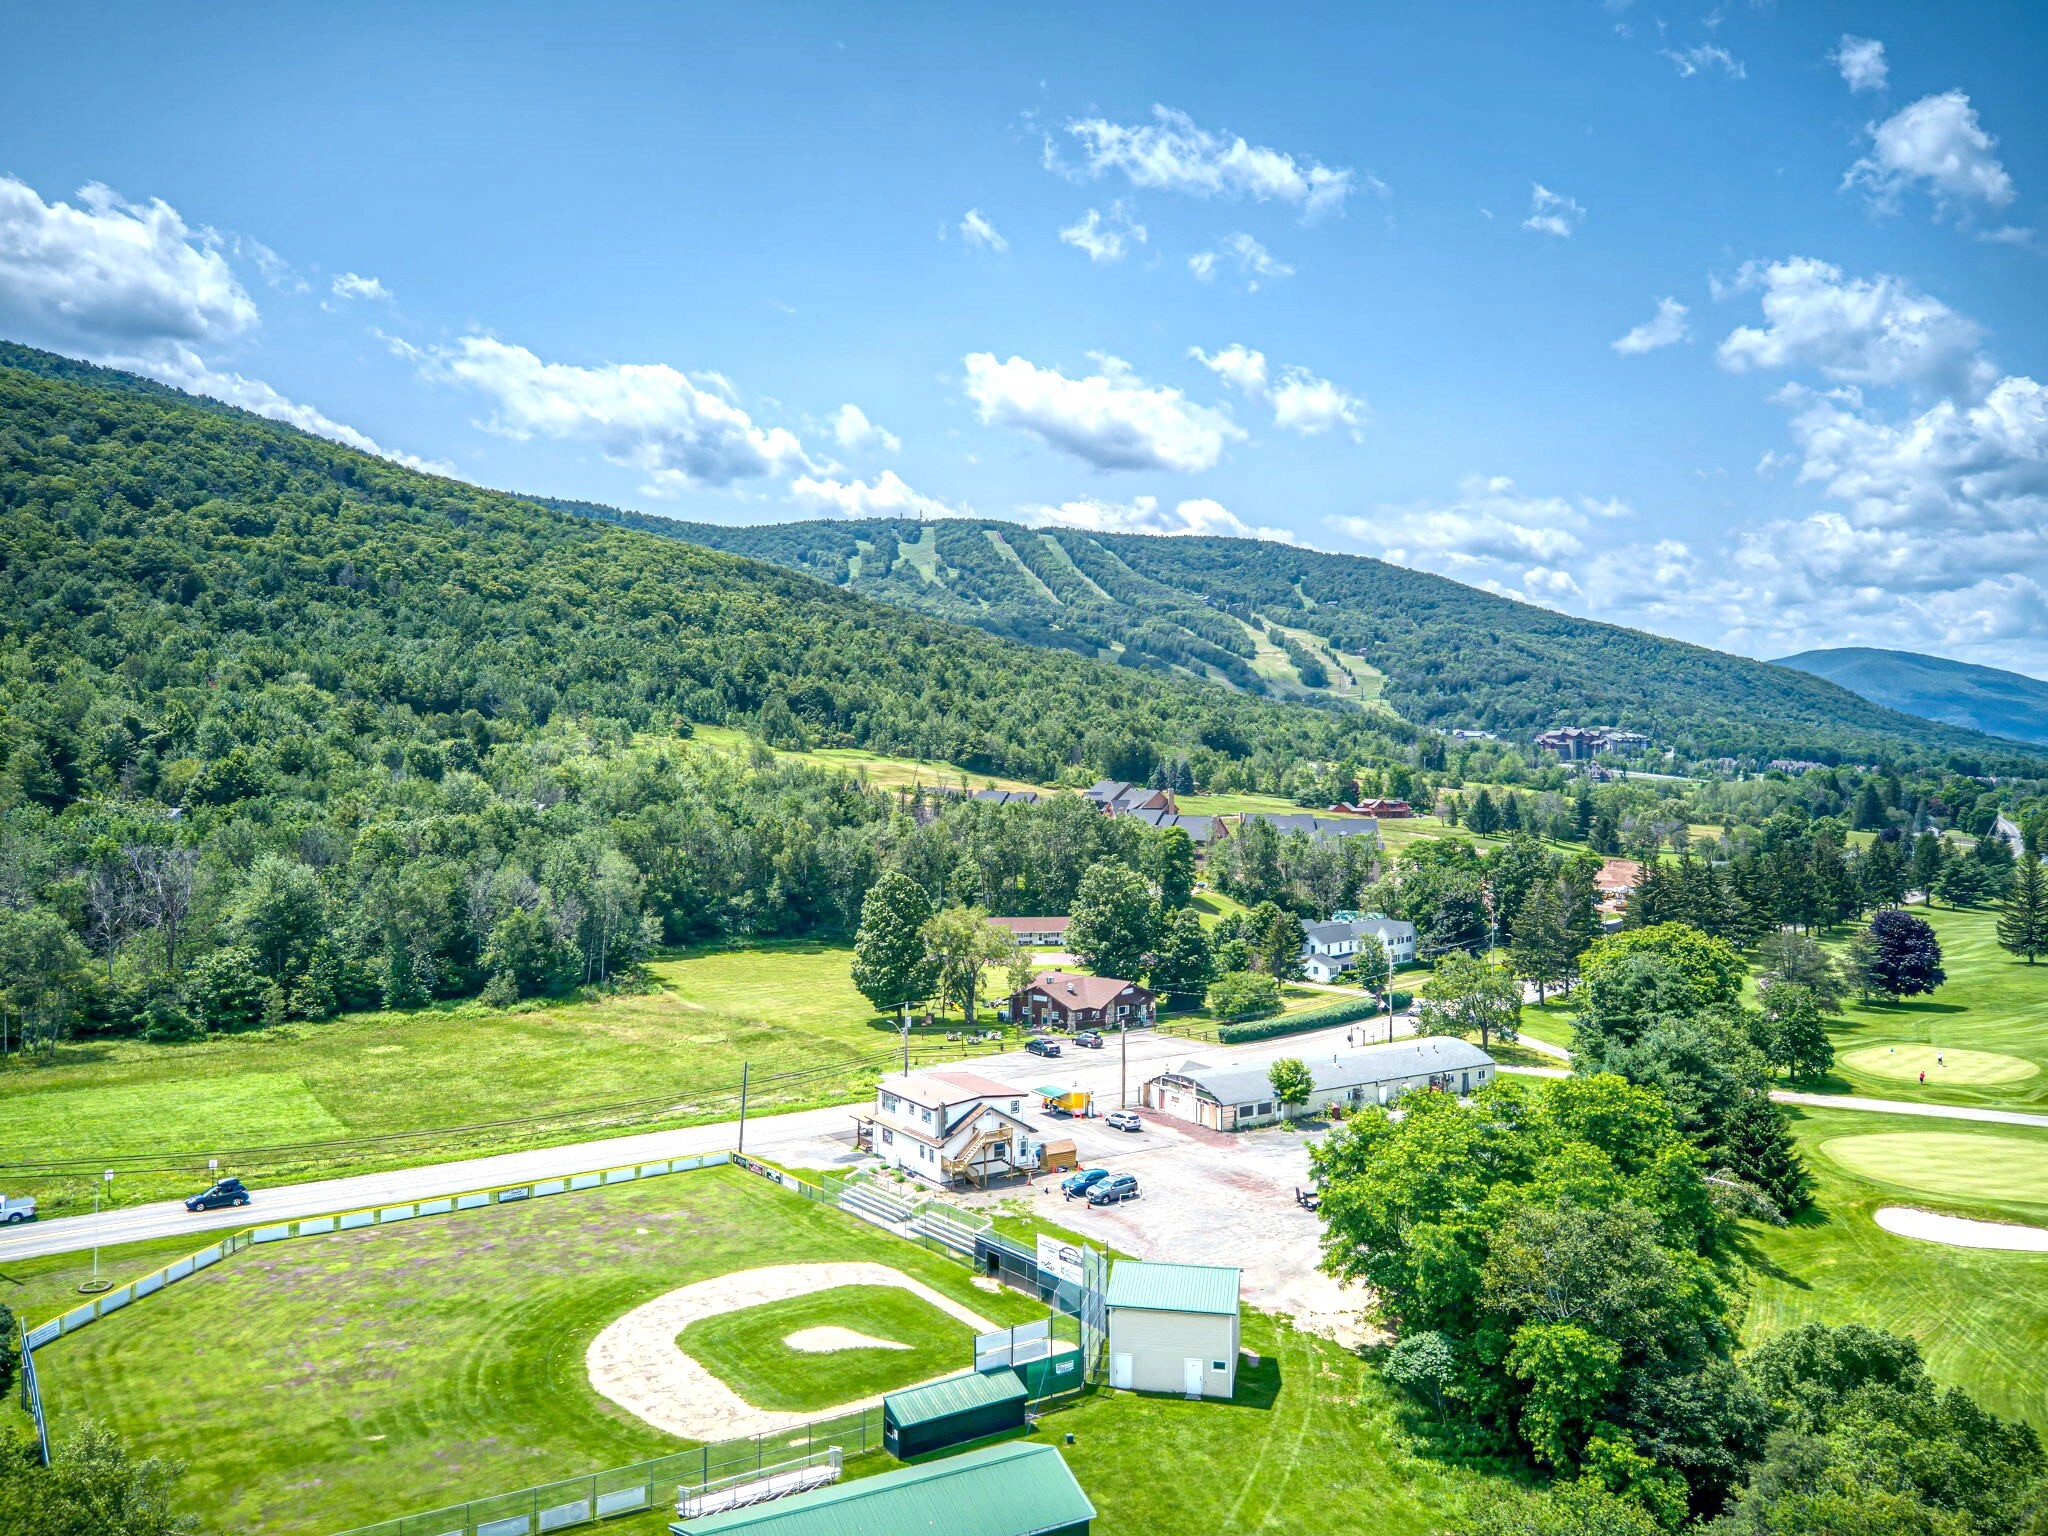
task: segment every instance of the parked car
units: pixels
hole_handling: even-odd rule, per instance
[[[10,1197],[0,1193],[0,1221],[10,1225],[36,1219],[38,1212],[36,1197]]]
[[[240,1207],[250,1204],[250,1193],[239,1178],[229,1177],[220,1180],[205,1191],[186,1200],[185,1207],[190,1213],[225,1207]]]
[[[1137,1177],[1127,1174],[1118,1174],[1098,1181],[1089,1190],[1087,1196],[1088,1203],[1092,1206],[1106,1205],[1138,1198],[1140,1193]]]
[[[1100,1168],[1075,1171],[1064,1180],[1061,1185],[1062,1193],[1069,1196],[1084,1195],[1096,1184],[1110,1176],[1109,1170]]]
[[[1079,1047],[1094,1049],[1099,1049],[1103,1047],[1103,1041],[1101,1035],[1095,1030],[1085,1030],[1075,1034],[1074,1043]]]
[[[1104,1117],[1105,1123],[1108,1127],[1122,1131],[1135,1132],[1142,1130],[1143,1123],[1136,1111],[1118,1110],[1109,1113]]]
[[[1027,1040],[1025,1047],[1027,1052],[1044,1057],[1057,1057],[1063,1054],[1059,1043],[1043,1036],[1035,1036]]]

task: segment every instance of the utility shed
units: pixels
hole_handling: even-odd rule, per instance
[[[1239,1269],[1118,1260],[1113,1267],[1106,1296],[1111,1387],[1142,1391],[1228,1398],[1233,1396],[1239,1349]]]
[[[1056,1449],[1044,1443],[1012,1442],[670,1526],[673,1536],[707,1536],[743,1532],[748,1536],[1088,1536],[1095,1511]]]
[[[968,1373],[886,1395],[883,1402],[884,1444],[889,1453],[902,1460],[1024,1426],[1028,1391],[1014,1370],[1003,1368],[980,1374]]]

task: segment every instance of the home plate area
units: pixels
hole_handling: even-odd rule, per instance
[[[809,1421],[876,1406],[885,1394],[972,1368],[974,1335],[993,1332],[999,1326],[923,1283],[879,1262],[836,1262],[768,1266],[733,1273],[679,1288],[631,1310],[599,1332],[585,1355],[589,1380],[597,1393],[658,1429],[685,1439],[712,1442],[777,1432]]]

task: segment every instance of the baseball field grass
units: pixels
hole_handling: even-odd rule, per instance
[[[972,1360],[974,1330],[909,1291],[884,1286],[845,1286],[735,1311],[691,1323],[678,1338],[679,1347],[754,1406],[777,1411],[818,1412],[879,1392],[891,1391],[962,1369]],[[837,1329],[874,1341],[865,1346],[805,1350],[788,1341],[820,1329]]]
[[[1801,1322],[1862,1323],[1915,1337],[1937,1379],[1969,1389],[1990,1409],[2048,1431],[2048,1255],[1962,1248],[1887,1233],[1871,1220],[1878,1208],[1892,1205],[2048,1227],[2048,1131],[2002,1126],[1969,1127],[1921,1118],[1827,1109],[1793,1109],[1796,1134],[1817,1182],[1815,1208],[1785,1229],[1751,1228],[1753,1268],[1743,1338],[1751,1344]]]
[[[737,1169],[713,1169],[541,1200],[256,1247],[37,1352],[46,1402],[58,1437],[87,1416],[106,1420],[139,1451],[186,1462],[185,1496],[204,1530],[311,1536],[672,1453],[688,1446],[625,1412],[591,1390],[583,1357],[593,1337],[617,1317],[683,1284],[769,1265],[853,1259],[883,1263],[1002,1324],[1029,1321],[1045,1310],[1019,1294],[977,1288],[965,1268]],[[953,1332],[916,1322],[921,1376],[972,1366],[969,1330],[948,1320]],[[893,1317],[861,1328],[882,1337],[913,1322]],[[868,1392],[900,1384],[886,1365]]]

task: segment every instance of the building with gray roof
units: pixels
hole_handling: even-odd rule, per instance
[[[1457,1037],[1428,1037],[1302,1057],[1315,1084],[1306,1103],[1291,1112],[1310,1115],[1333,1106],[1388,1105],[1408,1091],[1439,1091],[1466,1095],[1492,1081],[1498,1067],[1491,1056],[1478,1046]],[[1140,1092],[1143,1106],[1217,1130],[1233,1130],[1274,1123],[1290,1112],[1278,1103],[1269,1080],[1270,1061],[1212,1063],[1193,1057],[1145,1082]]]

